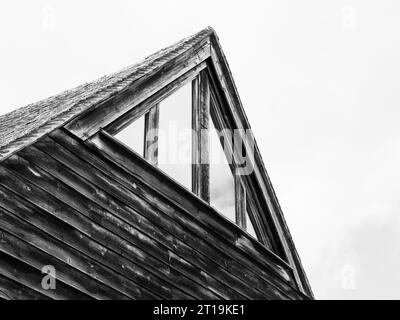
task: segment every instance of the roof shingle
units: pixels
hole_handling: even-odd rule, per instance
[[[20,149],[32,143],[42,136],[63,125],[71,119],[95,105],[127,87],[133,82],[155,69],[159,67],[169,60],[177,56],[215,31],[209,27],[199,32],[153,54],[147,57],[142,61],[109,75],[104,76],[92,82],[84,84],[56,95],[32,104],[22,107],[0,117],[0,161],[15,151]]]

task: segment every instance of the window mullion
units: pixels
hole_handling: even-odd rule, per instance
[[[202,199],[209,203],[210,201],[209,178],[210,173],[209,162],[209,137],[210,105],[210,91],[208,77],[206,71],[201,71],[197,77],[192,82],[192,191]]]
[[[157,104],[148,111],[145,115],[144,136],[144,151],[143,155],[145,159],[154,165],[158,165],[158,141],[159,119],[159,105]]]
[[[236,224],[240,227],[245,230],[247,229],[246,222],[246,191],[242,182],[241,179],[240,175],[237,174],[237,172],[234,172],[235,186],[235,206],[236,220]]]

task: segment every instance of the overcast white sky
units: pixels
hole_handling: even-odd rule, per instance
[[[127,66],[164,47],[209,25],[216,30],[230,65],[247,114],[301,258],[317,298],[400,298],[400,223],[399,219],[400,197],[400,44],[400,2],[395,0],[267,1],[135,1],[29,1],[1,0],[0,8],[0,115],[4,113]]]

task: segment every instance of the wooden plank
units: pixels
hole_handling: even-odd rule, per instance
[[[281,241],[284,247],[286,257],[293,268],[297,286],[305,294],[312,298],[313,294],[311,288],[300,261],[298,254],[286,223],[284,219],[283,214],[260,154],[257,144],[255,142],[254,151],[254,160],[255,176],[260,188],[260,193],[267,203],[268,208],[277,230]],[[212,69],[216,72],[219,83],[229,105],[237,128],[250,128],[250,127],[241,102],[227,62],[219,43],[215,35],[211,35],[211,57]]]
[[[110,134],[114,135],[125,127],[145,114],[151,108],[172,94],[180,88],[186,84],[192,81],[198,74],[198,73],[206,68],[207,63],[204,61],[194,67],[181,76],[177,78],[167,85],[158,90],[156,93],[147,98],[142,102],[135,106],[130,109],[118,118],[103,128]]]
[[[0,274],[5,277],[14,281],[32,290],[37,291],[41,294],[51,299],[61,300],[65,299],[78,300],[89,300],[91,297],[67,285],[62,282],[58,282],[55,290],[47,290],[43,289],[41,283],[44,275],[41,271],[26,264],[20,260],[9,255],[0,250]]]
[[[156,253],[157,258],[171,265],[171,255],[173,250],[177,251],[181,250],[183,254],[193,256],[192,249],[174,239],[171,239],[171,235],[166,234],[155,227],[154,222],[143,220],[143,217],[137,218],[138,213],[130,209],[116,199],[112,200],[108,197],[108,203],[115,203],[112,208],[124,208],[124,210],[119,210],[109,209],[119,218],[124,218],[124,222],[120,221],[121,226],[125,222],[130,223],[130,227],[142,232],[137,238],[137,242],[147,238],[147,235],[153,235],[142,245],[134,244],[141,249],[146,248],[147,252]],[[67,161],[68,167],[74,168],[94,182],[96,186],[102,186],[110,191],[114,190],[113,195],[119,197],[126,195],[121,199],[127,202],[131,202],[136,196],[119,187],[117,190],[112,182],[105,180],[101,181],[102,174],[98,172],[96,175],[97,179],[93,181],[93,176],[87,174],[88,172],[95,173],[95,169],[87,167],[83,164],[75,161],[66,153],[59,154],[61,146],[57,147],[53,145],[37,144],[43,149],[52,150],[52,154],[56,156],[59,161]],[[230,290],[206,275],[199,269],[191,267],[183,260],[176,256],[174,266],[175,268],[200,284],[204,282],[209,290],[214,288],[214,292],[226,298],[243,298],[243,296]],[[58,167],[56,163],[50,163],[45,167],[59,178],[65,181],[72,181],[70,176],[67,180],[65,175],[70,169]],[[97,189],[96,192],[86,192],[85,190],[90,187],[83,187],[75,182],[71,187],[82,192],[85,196],[98,203],[101,204],[102,200],[91,196],[103,192]],[[35,149],[31,147],[26,150],[26,154],[21,152],[26,158],[33,157],[33,163],[35,158],[40,158],[40,165],[48,162],[43,155],[39,155]],[[120,236],[126,236],[126,241],[132,238],[132,228],[128,234],[125,228],[112,225],[108,225],[114,232],[118,232]],[[142,202],[135,206],[136,210],[148,212],[151,210],[150,206]],[[171,223],[164,219],[162,223],[159,222],[160,218],[156,218],[156,223],[163,225],[167,225]],[[168,248],[162,248],[161,244],[157,244],[153,241],[159,241]],[[187,287],[195,288],[194,283],[187,283]],[[180,278],[180,285],[183,286],[185,278]],[[195,265],[200,263],[199,258],[193,261]],[[245,283],[239,283],[240,288],[245,287]],[[170,273],[169,277],[172,277],[173,273],[170,269]],[[158,265],[152,261],[151,266]],[[154,213],[154,216],[156,216],[162,214]],[[225,277],[230,275],[225,272]],[[86,211],[83,207],[80,211]],[[162,265],[158,268],[162,271]],[[61,177],[60,172],[63,173]]]
[[[120,235],[123,231],[127,232],[127,237],[130,237],[131,243],[121,247],[131,254],[133,244],[136,252],[140,254],[141,259],[134,257],[137,263],[143,263],[142,267],[152,271],[154,275],[158,276],[162,270],[165,274],[164,277],[169,281],[171,286],[179,282],[179,288],[183,288],[193,296],[199,298],[207,298],[212,299],[218,297],[211,292],[199,290],[190,278],[180,276],[172,269],[170,269],[168,264],[170,260],[168,251],[161,248],[152,239],[132,228],[127,226],[120,220],[104,211],[104,209],[109,210],[114,214],[131,215],[136,216],[135,212],[122,203],[108,196],[94,185],[90,185],[79,179],[76,175],[70,174],[67,168],[61,167],[33,148],[29,147],[20,153],[34,162],[38,160],[36,163],[54,174],[58,175],[62,174],[64,181],[71,185],[71,190],[77,190],[89,198],[92,197],[93,203],[89,203],[90,208],[87,208],[86,200],[78,201],[78,194],[74,195],[66,188],[57,184],[59,191],[56,195],[62,201],[68,203],[83,214],[89,210],[94,211],[93,207],[96,207],[95,201],[103,207],[97,208],[96,211],[102,211],[102,215],[106,217],[109,222],[107,228],[114,228],[113,232]],[[7,165],[26,177],[32,181],[36,181],[37,185],[51,193],[55,186],[44,186],[44,180],[51,179],[47,174],[32,164],[28,164],[14,156],[7,160]],[[96,196],[93,199],[92,195],[101,195],[101,197]],[[101,223],[103,218],[98,221]],[[131,239],[134,235],[135,239]],[[175,290],[179,290],[176,286]],[[146,255],[145,252],[150,253]]]
[[[144,142],[144,150],[143,155],[146,160],[150,163],[154,165],[158,165],[158,141],[159,119],[159,104],[154,105],[145,116]]]
[[[210,56],[210,48],[209,39],[206,38],[176,58],[171,60],[155,71],[135,81],[128,89],[100,104],[93,110],[75,119],[65,126],[69,130],[77,136],[83,139],[86,139],[117,119],[126,112],[146,99],[171,82],[202,62]]]
[[[234,176],[235,186],[235,213],[236,221],[237,225],[243,229],[243,230],[247,230],[246,225],[246,191],[241,181],[241,179],[239,175],[235,172]]]
[[[16,195],[12,195],[4,189],[0,187],[0,198],[2,201],[2,207],[7,209],[0,210],[5,218],[2,228],[23,240],[53,256],[55,258],[75,268],[85,274],[96,280],[96,291],[106,286],[104,293],[108,296],[120,299],[125,297],[116,297],[114,291],[118,291],[133,299],[141,298],[142,296],[138,290],[132,289],[136,285],[118,274],[79,251],[83,243],[87,243],[88,239],[85,235],[77,233],[74,229],[67,225],[62,223],[50,216],[46,215],[39,211],[22,204],[16,204],[15,200],[21,201]],[[65,240],[65,236],[66,232],[70,232],[68,238],[69,242]],[[90,282],[90,279],[81,283]]]
[[[209,177],[210,177],[209,160],[209,129],[210,107],[210,93],[207,73],[203,70],[197,78],[193,80],[192,85],[192,128],[193,132],[192,143],[192,191],[202,199],[208,203],[210,202]]]
[[[24,194],[24,196],[30,203],[52,215],[68,223],[97,242],[92,241],[81,249],[86,249],[86,253],[94,257],[98,261],[110,263],[116,268],[115,263],[121,272],[133,281],[149,295],[153,292],[153,296],[160,296],[166,299],[187,299],[189,296],[177,290],[172,290],[170,285],[141,266],[138,260],[147,258],[146,256],[140,255],[133,246],[97,224],[89,220],[84,216],[58,199],[27,182],[16,178],[10,179],[10,176],[19,176],[15,171],[8,173],[5,168],[0,168],[0,180],[2,184],[14,190],[19,194]],[[50,186],[53,193],[67,195],[62,184],[56,182]],[[96,207],[89,204],[84,214],[92,216],[97,212]],[[86,203],[85,201],[75,197],[75,203],[79,202]],[[102,216],[97,219],[113,219],[110,217],[106,216]],[[47,175],[43,172],[41,172],[42,177]],[[108,244],[105,248],[101,243]],[[158,271],[169,271],[164,269]]]
[[[267,207],[267,205],[259,195],[262,192],[256,188],[258,188],[258,182],[255,178],[254,174],[244,175],[241,177],[247,191],[249,202],[256,217],[257,227],[258,231],[260,231],[260,241],[280,257],[286,257],[284,249],[281,243],[280,237],[271,214],[263,209]],[[207,69],[209,72],[212,102],[211,115],[218,130],[225,128],[235,128],[235,122],[226,103],[217,88],[217,81],[210,69]],[[230,152],[236,155],[236,152],[242,152],[233,149],[233,145],[228,137],[224,136],[224,137],[228,143],[227,146]]]
[[[137,224],[143,224],[140,220],[135,224],[130,227],[125,226],[123,222],[119,220],[120,228],[114,223],[107,226],[115,229],[111,231],[120,234],[124,231],[129,231],[128,235],[137,252],[141,252],[143,250],[153,255],[148,255],[141,262],[145,263],[147,268],[155,274],[161,270],[168,273],[167,279],[173,285],[179,280],[179,287],[183,288],[195,297],[212,299],[218,297],[210,292],[203,292],[197,288],[195,284],[188,277],[181,277],[169,268],[170,258],[167,250],[164,250],[145,234],[138,233],[137,228]],[[24,156],[59,177],[62,175],[62,180],[66,181],[74,190],[78,190],[93,201],[92,206],[96,202],[102,206],[105,210],[110,210],[114,214],[120,214],[133,216],[138,214],[130,209],[123,203],[106,195],[104,191],[99,189],[94,185],[89,185],[80,179],[75,175],[71,174],[66,167],[61,167],[42,154],[40,155],[32,146],[21,152]],[[69,195],[70,203],[74,202],[75,208],[81,212],[85,212],[87,208],[80,208],[76,207],[77,203],[75,195]],[[17,171],[29,173],[29,171],[25,171],[22,167]],[[160,259],[165,265],[161,264],[154,259]],[[67,194],[65,192],[59,199],[65,198]],[[41,172],[37,167],[33,167],[36,172]],[[104,195],[101,197],[91,197],[100,194]],[[35,175],[31,175],[31,179],[35,179]],[[135,241],[132,240],[132,236],[136,237]],[[106,187],[111,187],[108,182]],[[50,187],[47,192],[52,192]],[[146,252],[142,252],[143,257]],[[12,158],[8,163],[12,162]],[[192,278],[195,275],[191,274]]]
[[[226,219],[219,214],[211,207],[206,203],[182,187],[173,182],[169,177],[149,164],[132,152],[123,147],[124,146],[112,137],[106,134],[102,134],[95,137],[90,141],[99,148],[99,152],[112,161],[114,161],[128,170],[131,174],[152,187],[190,215],[195,216],[197,221],[206,226],[208,231],[215,234],[219,237],[234,244],[237,238],[237,233],[242,234],[241,228],[231,223],[226,223]],[[254,256],[262,256],[267,262],[270,258],[272,264],[279,264],[284,268],[291,269],[288,265],[278,257],[268,250],[266,248],[262,249],[262,245],[256,240],[250,237],[263,252],[254,253]],[[288,274],[281,274],[285,280],[288,278]]]
[[[157,295],[153,295],[144,290],[142,291],[138,285],[127,278],[123,277],[124,271],[124,266],[121,261],[108,251],[92,241],[89,237],[67,224],[28,203],[16,195],[10,195],[2,188],[0,191],[0,196],[3,202],[2,206],[5,207],[16,216],[32,225],[46,233],[49,237],[46,242],[39,242],[39,236],[28,238],[31,242],[38,246],[41,244],[47,247],[47,251],[57,257],[71,263],[72,260],[74,266],[114,288],[119,290],[126,295],[134,299],[153,298],[157,298]],[[114,257],[113,263],[108,263],[108,256]],[[18,232],[17,234],[21,237],[30,235]],[[18,202],[12,201],[13,198],[18,200]]]
[[[261,217],[261,221],[257,219],[261,231],[267,229],[268,235],[263,234],[262,239],[266,245],[271,244],[277,254],[289,262],[293,269],[297,287],[305,294],[312,298],[313,295],[307,279],[301,265],[299,258],[282,213],[277,199],[264,165],[253,135],[252,138],[254,142],[254,161],[251,165],[254,169],[253,173],[245,177],[247,189],[252,188],[257,196],[251,198],[264,202],[257,208],[267,208],[267,210],[256,210],[264,213]],[[224,99],[219,99],[219,101],[223,101],[220,106],[224,107],[223,119],[231,127],[246,129],[250,127],[243,111],[240,100],[235,94],[231,95],[236,89],[232,87],[230,91],[224,86],[225,74],[221,68],[221,61],[217,58],[218,52],[212,45],[211,52],[211,62],[208,69],[210,78],[215,89],[219,85],[222,89],[222,93],[218,94],[220,90],[214,89],[211,93],[216,93],[219,97],[223,96]],[[229,99],[236,99],[237,106]],[[245,143],[246,150],[250,149],[249,145]],[[307,287],[307,290],[301,290]],[[215,71],[216,75],[212,75]]]
[[[113,179],[126,188],[133,192],[126,196],[136,203],[135,207],[145,209],[139,210],[140,214],[149,219],[149,222],[135,223],[131,220],[131,224],[139,226],[158,225],[172,234],[179,237],[192,247],[187,249],[194,264],[198,264],[203,260],[201,256],[192,256],[200,248],[204,248],[206,256],[209,262],[206,266],[211,263],[211,269],[214,262],[225,268],[229,265],[229,273],[232,273],[232,269],[237,270],[233,274],[240,278],[245,274],[250,273],[244,265],[236,267],[234,262],[231,262],[232,258],[227,253],[229,249],[222,249],[215,245],[219,242],[211,239],[209,244],[202,239],[208,239],[210,235],[207,231],[199,236],[194,234],[192,230],[199,231],[199,226],[195,223],[189,222],[194,219],[190,216],[181,215],[179,208],[174,209],[145,185],[138,180],[131,177],[129,173],[116,166],[111,162],[106,163],[102,160],[96,157],[93,152],[86,150],[78,142],[64,134],[58,132],[51,135],[61,144],[92,165],[96,166],[101,172],[107,173],[109,177]],[[59,154],[53,151],[52,153],[58,160],[62,161],[69,167],[77,168],[78,166],[67,160],[70,158],[66,153]],[[266,271],[258,268],[256,272],[247,281],[254,286],[258,285],[255,281],[262,281],[258,274],[263,275]],[[93,174],[97,176],[96,170],[90,170],[82,164],[79,168],[86,177],[97,184],[90,176]],[[152,205],[144,208],[140,202],[136,202],[137,197],[134,192]],[[47,145],[47,150],[58,150],[59,148],[52,145]],[[165,219],[167,215],[179,223],[172,223]],[[190,228],[185,231],[178,225],[181,223]],[[152,206],[154,206],[160,210],[160,213],[153,212]],[[124,194],[123,190],[115,192],[116,196]],[[174,243],[173,250],[177,250],[181,247]],[[130,214],[127,217],[128,221],[135,214]],[[186,232],[190,232],[193,236],[187,237]],[[159,234],[157,237],[159,241],[163,241]],[[156,234],[154,229],[151,233]],[[168,243],[163,242],[167,247]],[[272,287],[269,283],[267,286]]]
[[[0,274],[0,297],[6,300],[49,300],[50,298],[42,294],[23,285]]]
[[[231,255],[232,247],[225,246],[221,239],[216,239],[212,237],[212,232],[203,230],[203,226],[199,223],[198,219],[187,213],[183,207],[171,202],[170,196],[166,197],[155,191],[141,181],[145,181],[153,187],[154,179],[151,175],[147,176],[144,180],[132,176],[132,172],[125,169],[114,162],[99,156],[98,151],[89,146],[83,146],[82,143],[74,139],[67,134],[60,131],[56,131],[51,136],[59,143],[72,152],[83,161],[92,165],[105,174],[111,179],[133,192],[129,197],[134,201],[137,195],[152,204],[149,208],[153,208],[160,210],[160,214],[155,213],[153,214],[153,210],[147,209],[139,213],[148,218],[150,222],[145,224],[158,225],[172,234],[179,237],[186,243],[191,246],[191,251],[195,253],[198,251],[205,252],[208,259],[224,268],[230,267],[228,272],[240,278],[245,278],[248,284],[254,287],[260,286],[262,291],[264,286],[271,287],[275,286],[269,282],[271,279],[271,274],[264,268],[259,267],[248,259],[244,260],[242,259],[240,263],[233,260]],[[292,292],[294,290],[280,282],[276,286],[294,298],[298,297]],[[138,165],[133,171],[147,173],[147,169]],[[60,160],[69,158],[66,154],[57,155],[57,152],[52,152],[53,156],[57,156]],[[171,223],[159,219],[167,216],[177,222]],[[52,150],[59,149],[50,145],[47,149]],[[87,172],[84,166],[81,165],[82,172]],[[141,204],[135,202],[135,206],[141,207]],[[71,163],[67,165],[71,167],[77,167]],[[263,281],[267,281],[265,285],[260,285]],[[185,236],[188,231],[192,236]],[[201,261],[200,257],[192,257]],[[215,215],[214,210],[210,214]],[[97,171],[91,170],[92,174]]]
[[[137,196],[123,188],[118,188],[114,183],[109,181],[102,173],[97,171],[97,169],[89,167],[85,163],[79,162],[79,159],[74,158],[59,146],[45,139],[40,143],[36,144],[40,149],[51,153],[54,158],[65,164],[66,167],[71,168],[84,177],[98,186],[101,186],[113,195],[126,203],[132,202]],[[165,227],[171,225],[171,222],[164,218],[163,212],[158,213],[154,212],[150,205],[145,205],[136,202],[138,205],[133,206],[144,219],[135,220],[135,211],[126,215],[115,213],[116,214],[134,227],[146,234],[150,235],[155,240],[160,242],[171,250],[179,251],[177,245],[181,251],[182,256],[186,255],[193,256],[192,249],[177,241],[173,242],[169,241],[170,236],[163,234],[161,230],[157,229],[157,225]],[[196,279],[196,274],[193,270],[186,275]],[[211,284],[210,279],[206,279],[208,288],[214,288]],[[195,265],[199,263],[200,258],[190,260]],[[64,172],[69,170],[55,168],[55,172]],[[149,214],[153,214],[153,220],[146,221]],[[184,232],[175,228],[175,232],[183,233]],[[183,234],[182,238],[187,240],[187,235]],[[225,280],[227,275],[227,273],[221,278]],[[33,154],[34,152],[27,150],[27,153]],[[160,202],[152,197],[150,200]],[[130,187],[136,183],[129,183]],[[110,169],[104,169],[105,173]],[[117,204],[119,208],[123,204]],[[58,178],[63,179],[59,174]],[[74,185],[75,189],[80,188]],[[90,193],[86,195],[90,198]],[[209,266],[208,270],[212,270],[215,273]],[[211,259],[209,262],[214,263]],[[221,288],[219,290],[215,292],[220,292]],[[197,245],[198,240],[195,240]],[[204,276],[204,273],[199,274]],[[229,296],[232,296],[232,291]],[[161,222],[159,216],[162,220]]]
[[[266,219],[267,215],[262,215],[260,214],[262,206],[255,195],[257,194],[247,176],[246,178],[241,178],[245,186],[247,197],[247,212],[250,216],[250,218],[254,225],[257,236],[263,244],[275,252],[281,252],[282,248],[273,236],[274,232],[270,223],[270,220]]]
[[[155,299],[160,298],[157,294],[152,294],[145,289],[141,289],[138,284],[130,280],[129,276],[129,272],[125,272],[124,261],[120,259],[107,249],[92,241],[86,234],[82,233],[67,223],[51,215],[2,187],[0,187],[0,197],[3,207],[16,216],[39,229],[48,234],[48,252],[65,260],[74,262],[74,266],[86,272],[101,281],[120,291],[126,295],[136,299]],[[31,237],[32,242],[38,241],[39,238]],[[24,234],[19,233],[20,238],[24,236]],[[17,228],[14,232],[18,232]]]
[[[0,228],[1,237],[0,250],[10,255],[39,270],[46,265],[52,265],[56,271],[56,285],[61,282],[81,292],[94,299],[118,299],[126,300],[128,297],[92,278],[70,266],[70,265],[59,260],[48,254],[44,251],[37,248],[18,238],[13,235],[16,231],[15,229],[24,226],[18,223],[19,221],[5,212],[5,210],[0,209],[0,214],[2,218],[2,224]],[[18,230],[19,233],[26,233],[26,238],[31,229]]]
[[[235,233],[230,233],[220,228],[228,226],[235,231],[239,230],[240,236],[245,236],[236,225],[222,222],[216,220],[226,221],[217,213],[211,207],[207,206],[207,212],[214,213],[210,216],[203,210],[199,211],[199,207],[194,206],[194,204],[200,205],[198,197],[193,199],[191,193],[182,189],[177,195],[175,189],[180,187],[171,181],[171,183],[174,187],[165,189],[165,185],[169,178],[161,172],[148,164],[137,156],[123,148],[117,150],[118,142],[105,135],[101,137],[97,136],[95,142],[100,147],[99,152],[110,161],[115,161],[144,183],[150,185],[172,202],[191,216],[195,216],[198,223],[208,225],[207,229],[207,233],[203,234],[201,238],[207,237],[211,234],[218,234],[219,238],[218,243],[215,247],[220,250],[221,240],[225,241],[232,237]],[[287,273],[285,263],[281,264],[277,269],[276,263],[270,264],[264,260],[260,260],[261,257],[267,258],[271,253],[257,241],[248,236],[250,242],[255,242],[252,246],[243,251],[246,255],[245,260],[241,255],[237,256],[240,262],[247,265],[251,268],[256,267],[258,273],[271,280],[271,277],[265,272],[265,268],[273,270],[276,274],[284,277],[285,281],[290,281],[290,275]],[[236,252],[231,247],[226,249],[231,254]],[[180,222],[186,223],[188,219],[184,219]],[[201,206],[206,206],[205,202],[201,202]],[[234,236],[233,243],[238,239]],[[257,267],[261,263],[264,267]],[[218,232],[224,234],[223,238]],[[101,150],[107,149],[107,153]],[[129,153],[126,157],[123,153]],[[180,195],[185,194],[184,198]],[[209,220],[212,216],[213,221]],[[216,240],[210,240],[215,243]],[[250,260],[252,262],[249,266]]]

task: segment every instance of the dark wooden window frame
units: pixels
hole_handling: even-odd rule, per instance
[[[257,201],[256,193],[250,188],[254,178],[252,175],[246,176],[240,176],[235,173],[237,167],[235,161],[237,154],[240,150],[233,150],[233,146],[229,144],[230,138],[225,136],[224,139],[227,143],[228,150],[227,151],[233,154],[233,160],[231,166],[231,171],[234,176],[235,180],[236,214],[236,223],[240,226],[245,220],[246,210],[249,215],[250,220],[253,224],[258,240],[271,250],[280,255],[281,251],[279,244],[275,240],[273,229],[267,224],[263,220],[260,213],[263,212],[262,206]],[[214,82],[210,81],[211,93],[211,117],[217,129],[221,130],[224,128],[233,128],[229,119],[229,110],[224,108],[223,102],[220,97]],[[210,79],[212,79],[212,73],[209,72]],[[241,227],[245,230],[247,228]]]
[[[198,75],[192,82],[192,192],[208,203],[210,202],[210,195],[209,180],[210,176],[209,157],[209,140],[210,102],[210,89],[208,76],[205,68]]]
[[[145,115],[144,134],[144,144],[143,157],[152,164],[156,166],[158,165],[158,141],[159,119],[159,104],[154,105]]]
[[[145,185],[152,188],[173,205],[182,210],[192,217],[196,217],[199,212],[202,217],[198,222],[207,228],[209,233],[214,233],[221,237],[221,241],[230,241],[240,251],[248,255],[250,259],[252,258],[258,261],[258,257],[265,257],[272,263],[271,267],[276,270],[280,277],[286,281],[290,281],[293,285],[294,277],[293,268],[287,261],[275,253],[266,246],[256,239],[242,230],[239,226],[227,219],[206,202],[182,185],[178,183],[164,172],[148,162],[141,156],[104,130],[101,130],[90,139],[86,141],[89,147],[93,147],[106,159],[121,166]],[[161,183],[155,184],[148,183],[154,179]],[[173,186],[166,194],[165,188]],[[210,213],[210,220],[206,217]]]
[[[209,180],[210,176],[209,167],[209,137],[200,134],[202,129],[210,130],[210,120],[214,123],[217,130],[222,130],[223,128],[234,129],[229,120],[229,109],[223,109],[223,105],[215,83],[215,77],[208,62],[204,61],[199,65],[176,79],[105,127],[104,129],[108,134],[115,135],[140,117],[145,115],[144,145],[143,156],[147,161],[156,166],[158,162],[157,155],[157,149],[158,137],[148,134],[150,130],[158,130],[159,118],[159,103],[185,85],[191,83],[192,87],[192,128],[195,134],[192,138],[192,192],[204,201],[210,203],[210,195]],[[230,166],[235,182],[235,211],[236,223],[242,230],[247,231],[246,214],[248,214],[256,232],[257,240],[274,252],[279,255],[281,251],[279,245],[275,242],[272,229],[263,220],[260,214],[261,210],[260,204],[254,201],[254,194],[250,189],[248,178],[236,174],[236,150],[228,143],[228,148],[223,150],[233,153],[233,160]],[[224,137],[224,141],[228,142],[228,137]],[[150,145],[154,149],[149,152]]]
[[[106,98],[69,121],[62,127],[74,135],[89,144],[108,135],[110,124],[121,118],[131,119],[133,121],[138,117],[145,114],[149,109],[157,103],[152,96],[157,96],[160,90],[168,90],[174,80],[190,73],[195,75],[208,66],[208,72],[213,75],[209,80],[215,84],[217,94],[221,97],[221,105],[224,109],[224,117],[228,118],[231,127],[246,128],[250,127],[247,119],[228,64],[215,33],[210,35],[181,53],[175,55],[158,67],[153,67],[143,76],[139,76],[130,84],[125,87],[116,94]],[[302,266],[274,190],[263,162],[260,152],[255,144],[255,158],[250,160],[254,167],[254,173],[242,179],[248,193],[256,195],[253,199],[257,204],[256,216],[261,222],[263,228],[269,229],[273,235],[270,240],[277,242],[273,246],[274,250],[268,250],[266,245],[262,246],[261,242],[251,242],[255,247],[259,244],[272,254],[289,264],[293,270],[297,285],[300,291],[312,296],[312,292]],[[178,184],[177,188],[189,194],[195,199],[203,200]],[[138,153],[126,151],[135,159]],[[151,166],[156,168],[142,157],[138,157]],[[97,150],[102,148],[100,143],[100,147],[96,145]],[[113,143],[119,143],[115,138]],[[109,136],[110,141],[114,139]]]
[[[229,67],[216,36],[211,34],[210,37],[201,41],[183,53],[166,62],[162,67],[153,70],[144,76],[137,79],[130,85],[115,95],[110,97],[68,122],[63,127],[71,133],[89,144],[94,144],[98,150],[103,147],[101,142],[106,136],[116,144],[123,145],[117,140],[112,138],[113,134],[119,130],[118,126],[125,126],[129,120],[133,121],[146,113],[149,109],[167,96],[172,89],[177,90],[176,83],[183,77],[195,77],[199,72],[207,67],[211,87],[216,88],[215,94],[219,103],[219,107],[223,108],[224,118],[231,128],[249,128],[249,124],[245,114]],[[267,245],[262,246],[261,242],[251,242],[255,247],[259,244],[274,256],[289,264],[294,271],[296,282],[299,290],[313,296],[309,285],[288,229],[280,207],[257,145],[255,144],[255,158],[251,160],[254,167],[254,173],[241,179],[247,191],[247,200],[252,199],[255,204],[254,215],[258,222],[271,236],[273,250],[269,250]],[[204,200],[177,184],[177,188],[182,192],[188,192],[194,199],[198,199],[207,204]],[[136,152],[130,152],[123,146],[132,157],[139,156]],[[138,157],[151,166],[156,168],[142,157]],[[163,175],[167,179],[171,179]]]
[[[265,212],[268,208],[267,204],[261,202],[257,196],[261,191],[257,189],[257,185],[256,178],[254,174],[240,176],[241,183],[244,187],[246,194],[246,203],[242,205],[245,209],[251,209],[247,211],[255,229],[258,240],[279,256],[286,260],[287,258],[281,243],[277,240],[280,239],[274,223],[269,212]],[[216,73],[213,69],[213,65],[210,64],[207,70],[210,79],[211,97],[211,116],[216,126],[220,130],[223,128],[236,128],[235,121],[233,116],[229,107],[229,103],[224,99],[223,90],[219,87]],[[229,146],[229,152],[232,152],[234,156],[233,163],[235,163],[235,158],[241,149],[232,150],[233,146]],[[234,172],[236,166],[231,166],[231,171]],[[246,146],[244,146],[245,152],[249,152]],[[228,137],[224,138],[229,141]]]

